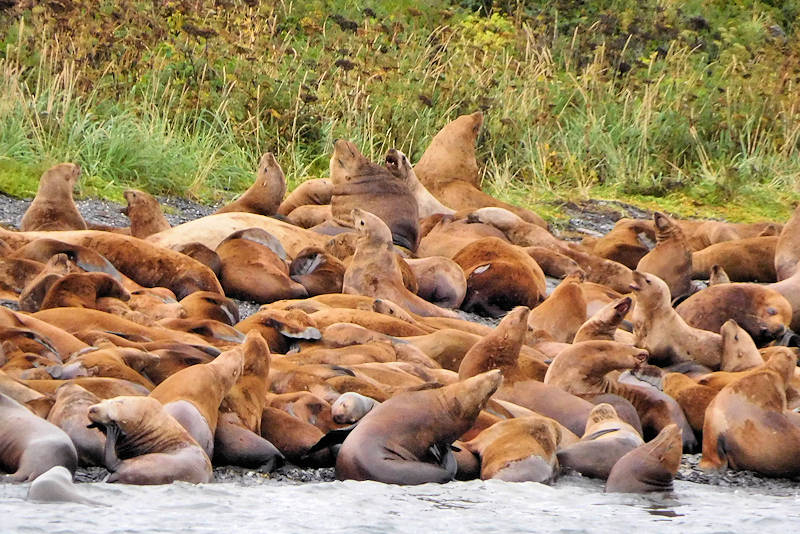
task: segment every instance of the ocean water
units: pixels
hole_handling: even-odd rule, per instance
[[[259,483],[228,482],[199,485],[180,483],[161,486],[139,487],[100,483],[78,484],[78,489],[88,497],[108,505],[98,506],[58,503],[50,505],[25,501],[28,484],[0,484],[0,533],[87,533],[98,534],[181,533],[341,533],[476,532],[487,533],[534,532],[639,534],[648,532],[735,533],[767,533],[800,526],[800,488],[783,488],[778,496],[760,488],[729,488],[676,480],[673,494],[649,496],[603,493],[601,482],[570,475],[549,486],[533,483],[509,483],[498,481],[477,481],[404,487],[371,482],[325,482],[296,484],[266,480]]]

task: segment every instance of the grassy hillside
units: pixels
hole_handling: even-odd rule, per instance
[[[428,1],[423,9],[412,0],[176,1],[0,0],[0,189],[15,195],[32,195],[42,169],[63,159],[77,162],[86,170],[81,194],[116,198],[128,186],[211,201],[234,195],[248,185],[261,152],[275,151],[291,184],[326,174],[332,138],[350,138],[375,160],[393,146],[418,159],[431,137],[449,118],[481,108],[487,121],[479,142],[485,189],[553,217],[548,201],[589,197],[616,198],[662,207],[686,215],[723,215],[732,219],[783,218],[800,196],[800,1],[697,0],[500,0]]]

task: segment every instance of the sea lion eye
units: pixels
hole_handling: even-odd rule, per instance
[[[768,307],[766,311],[768,315],[777,315],[778,312],[777,311],[774,307]]]
[[[365,223],[362,219],[362,221],[360,221],[360,225],[363,226],[365,225]]]

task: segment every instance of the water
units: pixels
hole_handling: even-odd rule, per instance
[[[108,503],[107,507],[67,504],[35,504],[24,500],[28,484],[0,484],[0,533],[68,533],[74,532],[127,534],[156,532],[219,533],[392,533],[452,531],[489,533],[524,532],[600,533],[631,534],[635,528],[661,532],[722,533],[775,532],[775,528],[800,524],[800,485],[781,495],[766,495],[758,489],[727,488],[676,480],[673,495],[645,496],[602,493],[602,482],[568,475],[551,487],[533,483],[508,483],[497,481],[477,481],[410,487],[400,487],[371,482],[330,482],[295,484],[265,480],[261,483],[226,482],[194,486],[186,483],[146,487],[94,483],[77,486],[88,497]]]

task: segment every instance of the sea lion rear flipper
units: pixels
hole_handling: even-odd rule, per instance
[[[357,425],[358,423],[342,428],[331,430],[325,435],[305,453],[304,457],[310,456],[318,451],[338,445],[342,444],[350,433]]]

